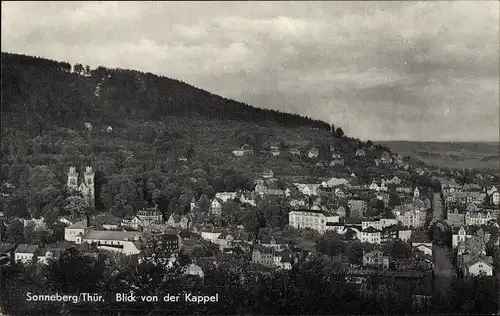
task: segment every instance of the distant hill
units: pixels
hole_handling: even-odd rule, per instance
[[[132,70],[110,69],[102,67],[92,70],[77,64],[72,67],[69,63],[22,55],[1,52],[2,78],[2,112],[6,125],[38,126],[56,125],[69,127],[87,121],[98,121],[103,124],[118,125],[125,119],[157,120],[166,115],[188,117],[196,115],[205,118],[225,119],[261,123],[268,121],[276,122],[284,126],[305,126],[329,131],[332,127],[328,123],[293,114],[258,108],[215,95],[177,80]]]
[[[500,144],[488,142],[420,142],[398,141],[387,141],[381,143],[404,155],[410,156],[427,163],[441,167],[465,169],[466,168],[483,168],[500,169]]]

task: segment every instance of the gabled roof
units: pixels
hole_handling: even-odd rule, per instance
[[[362,231],[362,232],[369,233],[377,233],[381,232],[380,230],[376,229],[371,226],[369,226],[369,227],[363,230]]]
[[[38,245],[23,244],[19,244],[15,251],[15,253],[28,253],[35,254],[35,253],[39,247]]]

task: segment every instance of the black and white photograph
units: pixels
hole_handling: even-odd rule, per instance
[[[500,1],[491,0],[459,1],[1,1],[0,316],[307,315],[500,315]]]

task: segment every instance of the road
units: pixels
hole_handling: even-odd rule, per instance
[[[445,248],[441,246],[433,245],[434,278],[434,283],[435,289],[443,294],[447,293],[450,287],[451,283],[454,278],[455,273],[455,269],[448,258],[449,254]]]

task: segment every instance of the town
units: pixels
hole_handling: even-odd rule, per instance
[[[297,162],[303,160],[321,169],[344,165],[345,160],[372,161],[373,165],[384,173],[367,181],[354,174],[341,178],[307,177],[308,182],[299,182],[302,177],[274,174],[272,170],[264,170],[255,176],[253,189],[230,192],[214,192],[211,197],[193,192],[189,207],[185,212],[163,214],[157,205],[147,205],[129,216],[120,217],[104,213],[95,213],[96,197],[93,166],[85,166],[81,171],[69,165],[66,186],[72,196],[79,198],[89,212],[58,217],[54,220],[65,228],[59,240],[26,243],[14,241],[46,231],[49,224],[45,218],[14,218],[1,215],[1,265],[46,266],[56,261],[71,247],[92,258],[106,257],[108,262],[116,262],[117,258],[127,258],[137,265],[152,260],[169,268],[180,265],[184,275],[203,279],[208,268],[218,264],[218,253],[246,261],[253,273],[271,275],[273,271],[290,270],[295,266],[321,257],[337,263],[344,273],[347,283],[357,286],[362,293],[377,293],[385,283],[373,284],[367,281],[375,275],[405,282],[417,280],[422,285],[417,292],[412,293],[412,302],[418,306],[429,304],[435,287],[433,279],[436,275],[437,247],[446,250],[453,265],[451,272],[454,278],[492,277],[498,269],[497,253],[499,245],[499,215],[500,193],[496,186],[486,187],[481,185],[482,174],[478,173],[478,183],[459,184],[454,178],[440,170],[410,166],[403,156],[382,151],[381,155],[373,159],[373,152],[381,152],[374,144],[350,153],[340,152],[333,141],[326,154],[314,147],[307,150],[292,148],[285,153],[277,146],[271,146],[260,154],[272,159],[281,155]],[[259,225],[260,218],[246,219],[254,209],[262,209],[269,214],[272,226]],[[233,150],[234,159],[255,154],[244,145],[241,150]],[[4,182],[2,195],[7,198],[14,189],[12,184]],[[437,222],[445,224],[446,228],[439,234],[434,231]],[[430,182],[419,185],[412,180],[425,176]],[[189,164],[186,157],[179,158],[181,164]]]

